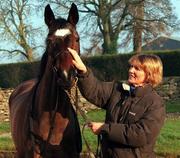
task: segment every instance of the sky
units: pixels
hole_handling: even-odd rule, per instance
[[[180,0],[171,0],[174,10],[174,11],[180,21]],[[3,57],[3,61],[1,57],[1,59],[0,64],[5,63],[18,62],[13,58],[15,57],[11,58],[13,57]],[[170,37],[170,38],[178,40],[180,40],[180,31],[176,32],[174,32]],[[82,40],[81,42],[81,46],[83,47],[84,46],[82,45],[87,46],[87,43],[83,44]],[[125,53],[126,52],[128,51],[129,53],[128,49],[129,50],[128,46],[127,49],[124,49]],[[40,20],[42,20],[41,23],[44,23],[43,19]],[[37,19],[36,22],[37,24]],[[81,49],[82,51],[82,47]]]
[[[175,14],[176,13],[178,18],[180,19],[180,0],[171,0],[172,3],[175,10]],[[178,32],[173,33],[172,38],[174,38],[180,40],[180,31]]]

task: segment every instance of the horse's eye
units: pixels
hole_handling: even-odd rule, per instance
[[[65,43],[69,43],[70,41],[70,36],[67,36],[64,40]]]
[[[79,38],[76,38],[76,42],[79,42]]]
[[[52,42],[52,39],[51,38],[47,38],[46,42],[48,43]]]

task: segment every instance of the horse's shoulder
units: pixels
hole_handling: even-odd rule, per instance
[[[25,93],[31,92],[31,91],[36,84],[38,80],[35,78],[34,79],[28,80],[23,82],[16,87],[12,93],[10,97],[10,100],[16,97],[17,95],[21,95]]]
[[[35,78],[34,79],[28,80],[21,83],[18,87],[30,88],[34,87],[38,80]]]

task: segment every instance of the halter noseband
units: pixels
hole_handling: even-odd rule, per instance
[[[60,55],[62,52],[60,52],[56,54],[55,57],[52,57],[51,55],[52,60],[53,58],[52,64],[52,68],[55,75],[57,79],[57,82],[59,86],[64,87],[63,83],[62,85],[63,81],[62,83],[62,78],[60,76],[58,72],[59,72],[59,68],[55,65],[55,63],[57,59]],[[78,79],[77,76],[77,71],[75,68],[75,76],[74,74],[75,79],[75,83],[76,83]]]

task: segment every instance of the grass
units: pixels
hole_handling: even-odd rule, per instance
[[[180,118],[167,118],[164,126],[162,129],[157,141],[155,148],[156,153],[159,155],[168,155],[166,154],[175,155],[180,155]],[[7,135],[4,133],[10,133],[10,129],[8,121],[3,123],[0,123],[0,150],[13,150],[14,148],[12,140],[10,136],[11,135]],[[92,150],[95,151],[97,146],[97,137],[94,135],[92,133],[88,128],[85,128],[83,135],[84,135]],[[87,117],[92,121],[103,121],[104,119],[105,112],[102,110],[95,110],[87,113]],[[175,100],[177,101],[170,101],[166,103],[167,107],[166,105],[167,112],[180,112],[180,100]],[[82,117],[80,115],[79,117],[79,121],[82,126],[84,122],[84,121]],[[83,152],[87,150],[83,140]]]
[[[0,123],[0,134],[5,133],[11,132],[10,131],[10,129],[9,122],[2,122],[4,123]]]
[[[2,136],[4,137],[0,137],[0,150],[3,151],[13,151],[14,149],[14,145],[12,141],[11,137],[7,136]]]
[[[4,122],[0,123],[0,150],[14,150],[14,146],[10,133],[10,127],[9,122]]]
[[[97,136],[94,135],[89,128],[85,128],[82,132],[82,136],[84,136],[84,137],[88,143],[92,151],[96,151],[97,145]],[[104,121],[105,111],[103,110],[94,110],[92,111],[87,113],[87,116],[89,120],[94,121],[100,121],[100,122]],[[80,115],[79,120],[80,124],[83,125],[85,123],[81,116]],[[84,142],[84,139],[82,139],[83,141],[83,150],[84,152],[87,151],[87,148]]]
[[[160,135],[157,141],[155,150],[159,155],[168,154],[173,154],[180,155],[180,119],[174,119],[170,118],[172,119],[167,119],[164,126],[161,131]]]
[[[179,112],[180,114],[180,98],[179,100],[175,100],[166,102],[166,110],[168,113],[172,113]]]

